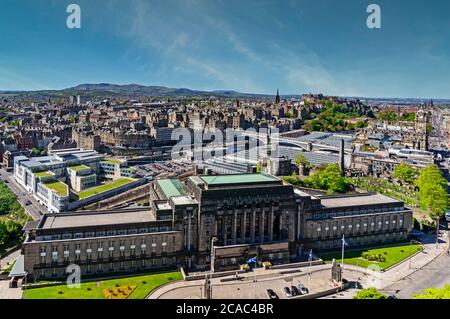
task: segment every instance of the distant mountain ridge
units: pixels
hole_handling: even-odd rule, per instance
[[[62,90],[66,92],[90,93],[99,92],[109,92],[114,94],[133,95],[165,96],[211,96],[236,97],[272,97],[275,95],[263,94],[243,93],[232,90],[218,90],[210,91],[194,90],[186,88],[170,88],[163,86],[147,86],[136,84],[127,84],[123,85],[106,83],[100,83],[98,84],[80,84],[80,85]],[[299,97],[302,95],[296,95]]]

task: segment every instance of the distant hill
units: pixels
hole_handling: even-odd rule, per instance
[[[124,95],[149,96],[162,96],[166,97],[171,96],[184,96],[188,97],[203,96],[215,96],[235,98],[241,97],[252,98],[273,98],[275,95],[270,95],[247,93],[243,93],[231,90],[220,90],[208,91],[194,90],[186,88],[170,88],[162,86],[145,86],[137,84],[133,84],[121,85],[105,83],[98,84],[83,84],[63,90],[67,92],[74,92],[82,94],[89,92],[108,92],[114,94]],[[301,95],[297,95],[297,97],[301,97]]]
[[[81,84],[77,86],[61,90],[22,91],[0,91],[4,95],[10,95],[31,97],[35,96],[44,97],[58,97],[78,94],[88,96],[150,96],[173,97],[206,97],[213,96],[229,98],[243,98],[274,99],[275,95],[265,94],[243,93],[232,90],[218,90],[210,91],[194,90],[186,88],[170,88],[162,86],[147,86],[136,84],[128,84],[124,85],[105,83],[100,83],[96,84]],[[282,98],[300,98],[302,95],[283,95]]]

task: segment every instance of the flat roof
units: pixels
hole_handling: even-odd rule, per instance
[[[362,194],[346,196],[321,197],[320,196],[322,206],[326,208],[336,208],[343,207],[360,206],[367,205],[388,204],[401,203],[402,201],[394,199],[390,197],[380,194],[372,194],[368,193],[366,194]]]
[[[199,203],[194,199],[188,196],[179,196],[177,197],[172,197],[171,200],[175,205],[195,205]]]
[[[155,220],[149,210],[145,210],[143,211],[109,212],[85,213],[77,213],[73,214],[63,213],[55,215],[45,215],[45,220],[40,229],[51,229],[72,228],[94,226],[103,226],[136,223],[141,223],[150,222]]]
[[[74,166],[69,166],[69,168],[75,171],[82,171],[88,169],[89,169],[91,168],[85,165],[76,165]]]
[[[50,182],[44,183],[45,186],[50,189],[54,191],[59,195],[63,197],[69,196],[68,195],[68,185],[63,183],[59,181],[53,181],[55,182]]]
[[[160,187],[167,199],[171,198],[172,197],[183,196],[186,194],[184,188],[182,184],[179,180],[175,179],[160,179],[156,181]]]
[[[280,180],[270,175],[262,174],[239,174],[235,175],[230,175],[208,176],[199,176],[206,184],[214,186],[215,185],[241,184],[256,183],[263,183],[279,181]]]

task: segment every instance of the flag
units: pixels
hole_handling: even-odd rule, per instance
[[[313,257],[312,254],[312,250],[311,248],[309,255],[309,259],[307,260],[312,261]]]
[[[348,246],[348,244],[345,240],[344,236],[343,234],[342,241],[343,246]]]
[[[257,258],[255,257],[254,257],[250,259],[246,262],[249,263],[256,263],[257,262]]]

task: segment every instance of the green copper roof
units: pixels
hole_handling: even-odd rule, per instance
[[[184,192],[183,186],[179,180],[175,179],[159,179],[161,180],[157,180],[157,182],[162,190],[165,196],[168,198],[179,196],[184,196],[185,194],[185,190]]]
[[[238,175],[230,175],[208,176],[199,176],[206,184],[211,185],[236,184],[259,183],[264,183],[278,181],[278,179],[272,176],[263,174],[242,174]]]

